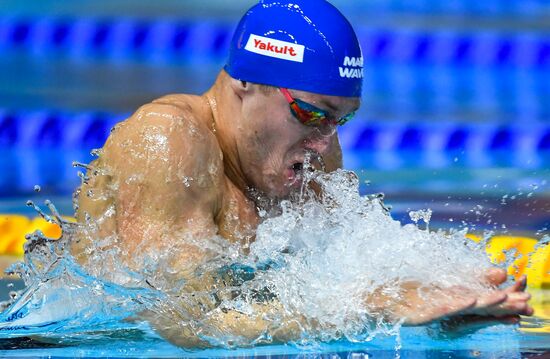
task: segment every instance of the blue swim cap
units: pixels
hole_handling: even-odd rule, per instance
[[[328,95],[350,97],[360,97],[363,77],[363,59],[361,49],[354,31],[347,19],[332,5],[324,0],[262,0],[248,11],[239,22],[231,43],[228,62],[224,68],[233,78],[249,82],[287,88]]]

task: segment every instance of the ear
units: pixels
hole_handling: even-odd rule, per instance
[[[231,78],[230,80],[230,84],[231,88],[238,97],[242,99],[245,95],[251,92],[251,88],[252,88],[251,84],[245,81],[235,79]]]

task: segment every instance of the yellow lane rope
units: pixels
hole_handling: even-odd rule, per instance
[[[544,244],[540,245],[536,239],[524,237],[506,236],[494,236],[489,240],[486,250],[489,257],[493,263],[501,263],[507,258],[514,261],[508,267],[508,274],[512,275],[517,278],[524,274],[528,276],[528,285],[537,288],[550,288],[550,244]],[[39,217],[32,219],[22,215],[16,215],[0,214],[0,255],[22,255],[25,235],[40,229],[46,237],[58,239],[61,235],[61,230],[58,225],[50,223]],[[467,236],[475,242],[481,239],[473,234]]]
[[[494,236],[487,242],[486,251],[490,259],[493,263],[500,264],[507,260],[511,262],[508,266],[508,274],[514,276],[516,279],[523,275],[527,276],[529,287],[550,289],[550,245],[539,243],[538,240],[532,238],[515,236]],[[480,241],[480,237],[470,234],[466,236],[477,242]]]
[[[49,238],[59,238],[61,235],[61,228],[56,224],[50,223],[40,217],[36,217],[31,219],[23,215],[8,215],[0,214],[0,255],[23,255],[23,247],[25,240],[25,235],[34,232],[38,230],[42,231],[45,236]]]

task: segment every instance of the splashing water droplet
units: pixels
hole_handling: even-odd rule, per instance
[[[425,210],[409,211],[409,215],[412,221],[416,224],[421,220],[426,224],[426,229],[428,229],[429,223],[432,215],[432,211],[429,209]]]
[[[103,152],[103,150],[101,149],[92,149],[90,152],[91,155],[95,157],[100,157]]]
[[[191,181],[193,181],[193,178],[185,176],[183,176],[182,179],[182,181],[185,187],[189,188],[191,185]]]
[[[123,249],[116,246],[118,238],[102,238],[98,236],[102,218],[94,218],[84,212],[85,223],[76,225],[95,241],[87,250],[96,266],[87,266],[88,274],[75,264],[67,248],[72,239],[71,227],[61,217],[51,202],[45,202],[52,216],[45,215],[33,202],[28,203],[44,217],[62,226],[63,236],[59,241],[48,240],[39,232],[30,235],[25,257],[26,263],[12,269],[45,292],[52,282],[59,286],[49,288],[60,298],[72,298],[67,304],[82,311],[82,302],[99,304],[88,311],[90,318],[97,318],[96,311],[123,318],[146,307],[159,315],[176,316],[179,325],[191,327],[203,337],[213,338],[211,344],[225,346],[254,344],[254,340],[232,336],[205,325],[203,319],[224,311],[235,311],[249,315],[265,315],[255,312],[258,302],[275,303],[282,310],[268,313],[271,323],[280,323],[287,318],[308,318],[303,325],[303,336],[313,342],[320,340],[367,340],[378,333],[385,334],[395,333],[400,324],[386,320],[381,312],[365,305],[365,300],[378,291],[387,291],[389,299],[400,300],[400,285],[410,281],[443,287],[460,285],[481,291],[485,283],[471,275],[490,265],[484,253],[475,251],[464,243],[464,232],[443,233],[420,230],[415,224],[403,225],[392,218],[381,193],[361,197],[359,190],[360,179],[353,172],[341,170],[328,174],[324,172],[324,163],[318,155],[310,154],[304,166],[304,184],[298,197],[276,203],[278,211],[258,210],[262,220],[249,247],[250,253],[220,237],[189,239],[192,248],[207,251],[209,260],[190,271],[197,274],[196,283],[210,282],[215,278],[224,277],[206,290],[189,289],[173,265],[173,259],[182,253],[178,246],[185,238],[179,237],[134,260],[141,266],[133,269],[118,259]],[[152,290],[163,305],[149,303],[147,294],[128,292],[131,288]],[[412,217],[429,223],[431,210],[412,212]],[[269,331],[260,335],[263,341],[274,333]],[[119,285],[114,293],[105,291],[114,284]],[[163,231],[174,236],[178,235],[167,226]],[[308,184],[317,186],[321,191],[315,192]],[[251,190],[250,197],[258,195]]]

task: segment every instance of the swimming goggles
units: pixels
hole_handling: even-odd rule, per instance
[[[293,98],[287,88],[280,88],[281,92],[285,97],[290,106],[290,110],[294,117],[300,121],[303,125],[310,126],[318,126],[328,124],[334,126],[339,125],[343,125],[354,117],[355,111],[336,119],[331,116],[327,112],[299,99]]]

